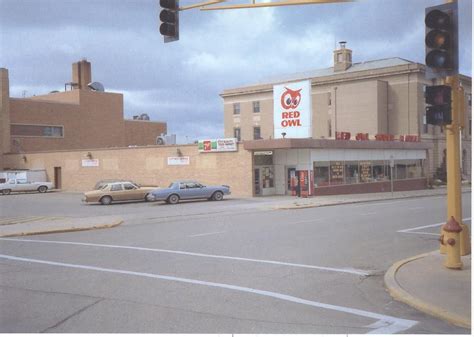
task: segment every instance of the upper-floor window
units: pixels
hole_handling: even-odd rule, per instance
[[[259,113],[260,111],[260,101],[254,101],[253,104],[253,112],[255,113]]]
[[[63,126],[34,125],[20,124],[11,124],[11,135],[14,136],[38,137],[51,137],[60,138],[64,136],[63,130]]]
[[[240,103],[234,103],[233,106],[233,112],[234,116],[236,114],[240,114]]]
[[[234,128],[234,138],[236,138],[238,142],[239,141],[241,140],[241,134],[240,130],[241,132],[240,128]]]
[[[254,140],[262,139],[261,138],[261,130],[259,126],[258,127],[254,127],[254,135],[253,133]]]

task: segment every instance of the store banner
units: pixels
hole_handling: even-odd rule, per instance
[[[311,86],[311,80],[297,82],[273,86],[274,100],[274,138],[307,138],[312,137],[312,109]]]
[[[218,139],[198,140],[198,152],[226,152],[237,151],[237,138],[226,138],[222,139]]]
[[[81,164],[83,168],[84,167],[98,167],[99,165],[99,159],[83,159]]]
[[[190,165],[190,157],[187,156],[183,157],[168,157],[167,159],[167,163],[170,167],[171,166]]]

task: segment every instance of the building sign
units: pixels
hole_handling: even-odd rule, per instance
[[[198,140],[198,148],[199,152],[222,152],[237,151],[237,138],[226,138],[224,139],[220,139]]]
[[[184,157],[168,157],[167,160],[167,164],[170,166],[185,165],[189,165],[190,163],[190,157],[186,156]]]
[[[415,135],[399,135],[398,140],[402,142],[420,142],[419,136]],[[379,141],[395,141],[395,136],[391,134],[377,134],[374,136],[374,140]],[[351,140],[351,132],[337,131],[335,135],[335,140]],[[370,140],[368,133],[357,133],[354,140],[361,141]]]
[[[82,167],[98,167],[99,165],[99,159],[83,159],[82,162]]]
[[[312,136],[312,116],[311,81],[305,81],[273,86],[274,100],[274,138],[308,138]]]

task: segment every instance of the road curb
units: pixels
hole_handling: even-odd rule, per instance
[[[412,196],[394,197],[382,198],[363,200],[343,201],[324,204],[313,204],[303,205],[281,206],[277,206],[271,208],[274,210],[286,210],[299,209],[312,208],[338,205],[349,204],[363,203],[367,202],[380,201],[394,200],[405,199],[417,198],[430,197],[442,195],[446,195],[446,192],[442,193],[438,193],[427,195],[416,195]],[[471,190],[467,191],[467,190],[461,193],[471,193]]]
[[[70,232],[83,231],[97,229],[104,229],[116,227],[123,223],[122,219],[113,222],[105,224],[96,224],[92,226],[88,227],[75,227],[73,226],[69,228],[65,228],[57,229],[59,228],[49,229],[44,229],[32,231],[14,233],[12,234],[0,235],[0,237],[11,237],[22,236],[39,235],[44,234],[63,233]]]
[[[470,320],[456,314],[450,312],[445,309],[421,300],[404,290],[399,284],[396,279],[396,273],[402,266],[408,263],[425,257],[433,253],[434,252],[429,252],[405,259],[397,262],[388,269],[384,277],[384,282],[385,286],[392,298],[409,305],[427,314],[444,320],[461,327],[470,329],[471,325]]]

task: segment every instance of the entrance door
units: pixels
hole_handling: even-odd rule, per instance
[[[55,189],[61,189],[62,187],[61,169],[61,167],[54,167],[54,181]]]
[[[291,195],[296,196],[297,178],[296,172],[296,168],[294,167],[288,167],[287,170],[287,186],[286,193]]]
[[[254,168],[254,187],[255,195],[261,195],[262,191],[261,193],[260,175],[260,169],[256,168],[255,170]]]

